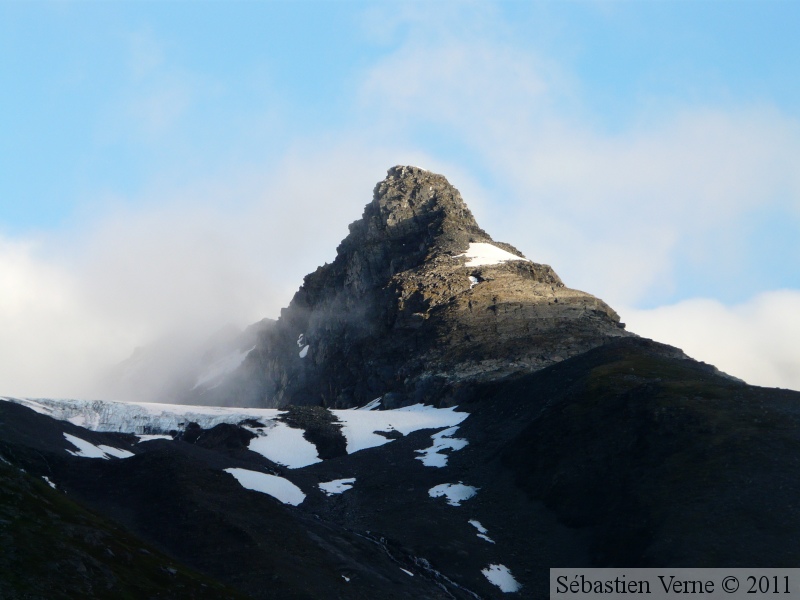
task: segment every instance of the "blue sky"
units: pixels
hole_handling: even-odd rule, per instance
[[[381,2],[61,2],[0,2],[0,283],[4,288],[0,319],[7,336],[0,343],[2,392],[32,395],[82,393],[103,362],[123,359],[133,347],[178,328],[204,329],[229,320],[241,324],[278,313],[306,273],[330,258],[389,165],[411,162],[443,173],[459,188],[481,224],[497,239],[513,243],[535,261],[551,263],[567,284],[596,294],[614,305],[633,330],[684,347],[687,352],[755,383],[800,388],[800,176],[800,4],[791,1]]]

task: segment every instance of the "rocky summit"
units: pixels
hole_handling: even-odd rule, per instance
[[[164,373],[163,349],[138,351],[119,371],[130,378],[156,365],[161,383],[194,405],[170,403],[153,388],[161,403],[0,397],[0,600],[142,599],[467,600],[548,597],[550,567],[795,567],[800,559],[800,392],[749,386],[685,356],[682,351],[626,332],[611,308],[590,295],[567,288],[549,266],[531,262],[510,245],[493,241],[477,224],[458,193],[444,177],[413,167],[394,167],[376,188],[373,199],[341,244],[334,262],[309,275],[278,321],[263,320],[242,332],[222,331],[205,354],[195,349],[173,376]]]
[[[309,404],[342,408],[360,405],[382,395],[387,406],[400,406],[425,400],[450,403],[464,386],[516,373],[535,371],[628,334],[615,311],[596,297],[567,287],[550,266],[531,262],[510,244],[494,241],[476,222],[457,189],[443,176],[414,166],[396,166],[375,186],[373,198],[338,248],[335,260],[310,273],[278,321],[264,325],[253,349],[234,372],[185,391],[180,400],[190,403],[274,407]]]

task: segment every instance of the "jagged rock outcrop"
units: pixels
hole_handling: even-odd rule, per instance
[[[567,288],[550,266],[528,261],[514,246],[495,241],[480,228],[458,192],[445,177],[416,167],[397,166],[377,185],[361,219],[350,225],[350,232],[337,249],[337,258],[309,275],[275,325],[261,330],[257,344],[238,369],[214,388],[195,388],[185,401],[213,404],[254,406],[317,405],[344,407],[361,404],[382,395],[387,405],[400,405],[422,400],[445,402],[460,388],[452,383],[480,381],[522,371],[533,371],[581,353],[617,337],[628,335],[614,310],[590,294]]]

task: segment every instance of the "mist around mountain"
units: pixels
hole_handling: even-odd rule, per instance
[[[339,246],[335,260],[310,274],[277,321],[263,320],[238,337],[226,331],[187,352],[184,362],[170,371],[164,370],[163,350],[158,344],[135,354],[111,375],[120,389],[135,390],[140,399],[169,399],[180,403],[246,406],[320,405],[343,408],[363,404],[383,394],[395,406],[431,398],[438,390],[544,367],[616,338],[629,335],[616,312],[598,298],[567,287],[550,266],[534,263],[509,244],[495,241],[479,226],[457,190],[444,177],[417,167],[400,166],[390,169],[385,180],[376,185],[373,200]]]
[[[800,517],[794,506],[800,492],[800,393],[747,385],[673,348],[629,333],[614,310],[600,299],[568,287],[550,266],[532,262],[509,244],[495,241],[479,227],[457,190],[444,177],[416,167],[392,167],[330,263],[309,274],[277,321],[262,320],[244,331],[228,330],[193,348],[178,365],[157,347],[138,351],[108,379],[120,392],[141,389],[140,402],[0,398],[0,598],[10,598],[111,598],[547,598],[550,567],[791,567],[800,559]]]

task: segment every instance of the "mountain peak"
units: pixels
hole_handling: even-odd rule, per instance
[[[259,331],[256,346],[230,376],[212,386],[197,385],[181,400],[191,403],[278,407],[294,404],[317,404],[340,408],[362,405],[382,395],[386,407],[422,402],[448,403],[459,386],[537,370],[629,334],[614,311],[599,298],[567,287],[550,266],[530,261],[511,245],[495,241],[477,223],[458,190],[443,176],[414,166],[394,166],[374,189],[373,197],[338,248],[336,258],[305,277],[304,282],[277,322]]]
[[[466,251],[469,242],[491,242],[491,237],[479,227],[459,192],[444,176],[413,166],[395,166],[388,170],[387,177],[375,186],[372,201],[366,205],[361,219],[349,226],[350,233],[337,250],[340,255],[364,254],[358,250],[379,245],[385,249],[377,254],[392,263],[390,269],[408,269],[438,253]],[[373,265],[382,271],[378,265]]]
[[[373,200],[364,212],[371,211],[388,230],[403,232],[415,226],[427,226],[432,223],[441,224],[447,223],[456,228],[479,230],[482,235],[486,235],[478,226],[458,191],[444,176],[414,166],[395,166],[389,170],[385,179],[376,185]]]

